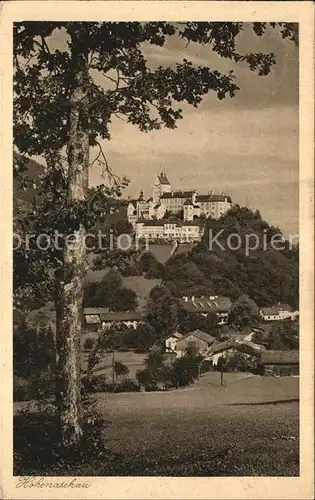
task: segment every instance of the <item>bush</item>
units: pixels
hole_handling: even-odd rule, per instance
[[[29,377],[21,377],[15,375],[13,381],[13,397],[14,401],[21,401],[40,400],[44,398],[49,397],[55,394],[55,375],[53,367],[49,367],[36,374]]]
[[[140,390],[140,388],[138,384],[134,381],[131,379],[127,378],[123,380],[118,384],[117,383],[116,388],[115,392],[119,392],[117,393],[124,392],[139,392]]]
[[[108,392],[108,388],[109,384],[105,375],[96,375],[94,376],[89,378],[87,377],[82,381],[84,390],[88,393],[103,392]]]
[[[111,383],[107,380],[106,376],[102,375],[98,376],[94,376],[91,378],[85,378],[83,381],[83,388],[86,393],[95,393],[106,392],[110,393],[117,392],[140,392],[140,387],[136,382],[131,379],[127,378],[116,384]]]
[[[84,348],[85,350],[89,350],[93,349],[95,343],[93,339],[91,338],[87,338],[84,343]]]
[[[82,426],[83,434],[81,440],[75,445],[64,449],[60,443],[59,428],[55,408],[47,405],[41,408],[35,413],[27,409],[14,417],[14,475],[54,476],[71,475],[90,476],[95,474],[95,468],[99,462],[104,463],[108,472],[116,470],[116,474],[122,466],[119,455],[109,452],[104,443],[106,424],[99,416],[93,401],[85,400],[85,408],[83,412],[83,422]]]
[[[148,352],[148,348],[143,347],[139,347],[135,349],[134,352],[138,354],[146,354]]]

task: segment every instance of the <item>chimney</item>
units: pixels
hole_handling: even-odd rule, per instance
[[[195,300],[195,296],[192,296],[191,299],[192,302],[196,301]]]
[[[188,297],[187,296],[183,296],[184,301],[187,302],[188,301]]]

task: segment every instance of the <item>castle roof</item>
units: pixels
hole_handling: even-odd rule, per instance
[[[175,198],[191,198],[194,192],[195,191],[173,191],[175,192],[167,193],[163,193],[161,197],[162,199]]]
[[[228,201],[226,202],[232,203],[231,197],[227,195],[223,194],[216,194],[218,195],[212,194],[209,194],[205,195],[197,195],[196,200],[197,204],[199,202],[223,202],[226,200]]]
[[[170,185],[170,183],[168,179],[167,178],[165,173],[161,172],[160,175],[158,175],[159,182],[164,185]]]
[[[193,205],[192,200],[191,199],[187,199],[184,204],[185,205]]]

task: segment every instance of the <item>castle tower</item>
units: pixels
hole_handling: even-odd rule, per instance
[[[153,202],[157,204],[160,200],[160,196],[161,197],[163,193],[171,192],[172,188],[170,183],[166,175],[165,171],[158,174],[156,178],[153,185]]]

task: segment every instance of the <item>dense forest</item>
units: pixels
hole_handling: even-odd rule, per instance
[[[279,229],[272,226],[262,219],[259,211],[253,212],[245,207],[236,206],[218,220],[207,219],[205,231],[202,242],[195,247],[189,254],[182,254],[174,257],[166,263],[164,271],[164,284],[170,287],[175,295],[192,294],[213,293],[219,295],[224,295],[234,299],[243,294],[248,295],[259,306],[273,305],[278,302],[284,302],[289,304],[294,308],[298,308],[299,300],[299,255],[298,246],[289,247],[289,242],[283,243],[284,250],[278,250],[270,245],[272,236],[280,233]],[[256,235],[260,242],[266,241],[265,248],[262,242],[259,249],[249,251],[246,256],[245,235]],[[228,241],[229,235],[239,234],[242,244],[238,250],[229,249]],[[213,238],[219,233],[220,246],[215,244],[209,249],[209,233]]]

